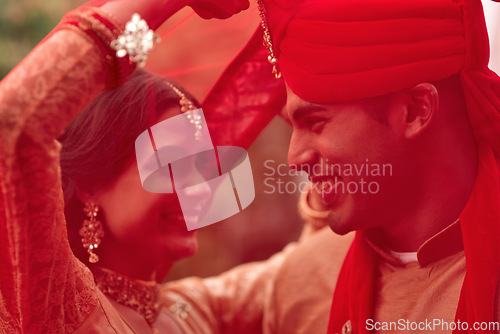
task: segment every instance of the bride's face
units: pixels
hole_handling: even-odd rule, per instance
[[[106,245],[113,246],[117,249],[127,249],[147,263],[160,265],[171,262],[193,255],[197,248],[196,236],[194,231],[187,231],[179,201],[176,194],[156,194],[145,191],[142,187],[136,163],[131,163],[124,171],[113,185],[101,193],[99,197],[99,205],[105,218],[106,234],[97,253],[107,250]]]
[[[182,258],[193,255],[197,249],[197,243],[195,231],[188,231],[184,219],[180,204],[176,194],[158,194],[147,192],[142,186],[137,164],[134,160],[129,163],[124,170],[110,186],[99,192],[96,201],[99,205],[103,214],[106,234],[96,253],[107,263],[114,261],[129,261],[136,264],[137,268],[148,267],[156,269],[174,262]],[[178,108],[173,108],[166,111],[158,121],[159,122],[180,113]]]

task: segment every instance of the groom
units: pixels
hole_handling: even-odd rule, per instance
[[[321,329],[318,324],[326,325],[323,292],[334,289],[328,333],[409,332],[461,332],[492,333],[499,330],[500,210],[500,78],[487,68],[489,58],[488,39],[480,0],[378,1],[352,0],[264,1],[264,26],[272,36],[267,45],[277,72],[281,73],[287,88],[287,110],[293,129],[288,159],[291,167],[308,171],[310,179],[321,190],[322,204],[328,208],[330,228],[340,236],[356,230],[354,239],[320,233],[309,244],[299,247],[285,262],[275,281],[270,320],[273,333],[311,333]],[[392,173],[352,173],[364,166],[390,165]],[[372,192],[360,191],[362,183],[377,185]],[[299,297],[292,297],[290,291],[303,291]]]

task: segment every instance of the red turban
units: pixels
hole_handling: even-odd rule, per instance
[[[459,72],[464,66],[466,53],[462,6],[450,0],[377,1],[369,0],[350,0],[342,1],[321,0],[297,2],[292,8],[284,8],[270,1],[266,8],[269,24],[281,71],[292,91],[306,101],[317,103],[343,102],[381,95],[407,88],[422,82],[439,80]]]
[[[315,103],[330,103],[343,102],[378,96],[408,88],[419,83],[436,81],[460,72],[471,121],[477,138],[487,141],[493,149],[498,160],[500,156],[500,81],[497,75],[487,68],[489,57],[489,43],[480,0],[345,0],[341,1],[325,0],[266,0],[265,5],[268,22],[280,71],[291,90],[304,100]]]

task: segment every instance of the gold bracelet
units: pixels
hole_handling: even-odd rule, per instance
[[[102,52],[108,68],[108,73],[106,83],[108,89],[116,88],[124,82],[135,69],[135,63],[123,58],[119,58],[115,55],[116,51],[110,45],[123,31],[123,29],[117,20],[109,14],[99,8],[91,7],[83,7],[67,13],[51,34],[61,30],[67,29],[80,32],[96,45]]]

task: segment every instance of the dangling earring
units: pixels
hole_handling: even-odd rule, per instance
[[[96,263],[99,261],[99,257],[93,252],[99,245],[104,234],[101,222],[97,220],[96,216],[99,208],[93,201],[89,201],[85,203],[84,211],[88,218],[84,220],[83,225],[79,232],[83,246],[89,254],[89,263]]]

